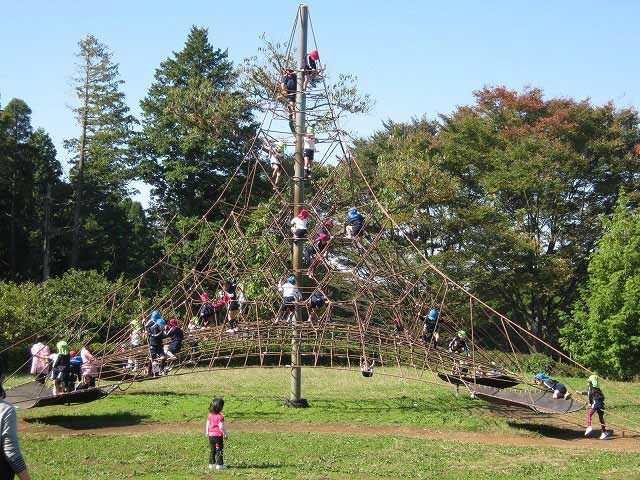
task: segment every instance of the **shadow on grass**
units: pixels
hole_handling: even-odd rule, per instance
[[[568,427],[564,428],[546,424],[525,423],[513,422],[507,422],[509,426],[515,429],[525,430],[536,433],[546,437],[567,440],[573,440],[579,438],[584,438],[584,431],[573,429]]]
[[[122,413],[110,414],[84,415],[71,416],[59,415],[54,415],[24,419],[27,423],[38,424],[55,425],[74,430],[98,429],[103,428],[130,426],[140,424],[145,419],[150,417],[147,415],[138,415],[121,412]]]

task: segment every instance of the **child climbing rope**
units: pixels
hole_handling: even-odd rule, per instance
[[[170,339],[169,344],[164,347],[164,351],[169,360],[174,360],[179,352],[181,351],[183,339],[184,339],[184,333],[177,319],[173,318],[168,321],[168,329],[165,333],[166,337]]]
[[[431,309],[427,315],[420,313],[418,315],[418,320],[422,321],[423,325],[421,337],[424,343],[427,344],[433,339],[437,345],[438,338],[438,334],[436,330],[439,318],[439,314],[437,309]]]
[[[222,296],[227,300],[228,308],[228,325],[229,329],[237,330],[238,317],[240,312],[240,304],[237,298],[237,288],[235,282],[229,279],[224,281],[222,284]]]
[[[308,321],[315,324],[318,320],[317,310],[324,307],[328,301],[327,297],[319,287],[313,294],[310,298],[309,303],[309,312]]]
[[[565,385],[555,380],[543,373],[537,373],[534,378],[534,383],[545,388],[547,390],[553,392],[553,398],[556,399],[565,398],[563,399],[567,400],[571,398],[571,394],[567,390]]]
[[[585,392],[578,392],[579,394],[588,396],[589,408],[587,412],[585,436],[590,436],[593,430],[592,423],[592,418],[594,413],[597,412],[601,427],[601,433],[599,439],[604,440],[610,437],[611,433],[607,430],[604,416],[605,404],[605,397],[600,387],[600,381],[599,377],[595,375],[591,375],[588,379],[588,390]]]
[[[460,330],[449,342],[448,347],[449,352],[459,355],[468,356],[469,354],[469,348],[466,342],[466,333],[464,330]],[[458,375],[461,374],[466,374],[468,370],[466,361],[462,359],[453,359],[452,374]]]
[[[304,76],[303,91],[306,91],[308,84],[316,78],[320,70],[316,62],[319,62],[319,54],[317,50],[313,50],[305,56]]]
[[[285,322],[290,323],[295,317],[295,303],[301,299],[301,295],[298,288],[296,286],[296,278],[292,275],[288,277],[287,282],[278,286],[278,290],[282,293],[282,311],[285,315]],[[275,321],[277,324],[279,317]]]
[[[47,338],[43,335],[39,335],[36,339],[36,343],[31,348],[32,361],[30,373],[35,376],[35,381],[39,383],[44,384],[46,378],[49,371],[49,363],[50,349],[46,343]]]
[[[214,469],[219,470],[226,468],[223,461],[224,445],[223,440],[229,437],[224,425],[224,417],[221,412],[224,406],[224,400],[221,398],[214,398],[210,405],[205,429],[205,433],[208,439],[210,447],[209,466],[210,471]]]
[[[81,370],[82,376],[82,383],[89,387],[95,387],[95,380],[98,374],[98,371],[95,358],[90,352],[86,346],[83,346],[80,351],[80,355],[82,360],[82,366]]]
[[[164,362],[165,358],[163,350],[163,340],[165,337],[165,331],[166,321],[160,317],[160,314],[157,310],[151,313],[151,318],[147,325],[146,329],[148,341],[150,362],[148,368],[148,376],[154,376],[157,374],[161,374],[164,368]]]
[[[296,110],[296,99],[297,81],[297,77],[295,71],[289,68],[285,68],[282,72],[281,90],[283,94],[287,99],[287,106],[290,120],[293,120]]]
[[[321,262],[324,253],[328,245],[330,238],[326,233],[319,233],[314,239],[313,243],[306,248],[305,253],[305,260],[309,263],[308,274],[310,277],[314,277],[316,265]]]
[[[307,133],[304,137],[304,146],[303,151],[304,165],[305,179],[311,178],[311,168],[314,157],[314,155],[317,150],[316,148],[317,140],[314,133],[314,128],[310,126],[307,129]]]
[[[140,324],[137,319],[130,322],[131,332],[130,330],[128,349],[130,350],[134,350],[141,345],[142,337],[142,332]],[[138,367],[138,361],[133,354],[128,356],[127,363],[127,368],[133,371],[136,371]]]
[[[323,221],[322,225],[319,230],[318,235],[322,234],[323,233],[329,237],[330,238],[332,237],[330,229],[331,228],[335,225],[334,221],[330,218]]]
[[[346,238],[357,238],[362,232],[364,224],[364,216],[354,207],[349,208],[345,225]]]
[[[286,144],[281,141],[272,143],[266,150],[263,146],[263,150],[267,152],[269,157],[269,161],[272,172],[271,179],[275,187],[277,188],[281,175],[283,169],[282,164],[286,150]]]
[[[307,234],[307,220],[309,216],[309,212],[305,209],[302,209],[296,216],[292,218],[291,222],[291,231],[295,240],[303,239]]]
[[[370,363],[369,361],[368,363],[366,356],[363,355],[360,360],[360,371],[363,377],[368,377],[366,378],[372,377],[374,372],[373,371],[375,363],[375,361],[373,358]]]
[[[395,334],[399,334],[403,332],[404,331],[404,327],[400,317],[396,316],[393,321],[393,333]]]
[[[215,312],[211,302],[210,298],[206,292],[200,294],[201,305],[199,309],[198,314],[201,320],[201,325],[205,327],[209,325],[213,316],[215,315]]]

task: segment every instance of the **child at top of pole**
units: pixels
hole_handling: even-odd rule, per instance
[[[599,438],[602,440],[609,438],[611,434],[606,428],[606,424],[604,416],[605,404],[605,397],[600,387],[600,381],[599,377],[595,375],[591,375],[588,379],[588,390],[579,392],[579,394],[588,396],[589,408],[587,412],[585,436],[590,436],[593,430],[592,423],[592,415],[597,412],[601,427],[601,434]]]
[[[307,132],[303,139],[304,143],[303,153],[304,163],[304,167],[305,179],[311,179],[311,167],[315,152],[317,151],[316,145],[317,143],[317,139],[314,132],[314,127],[311,126],[307,127]]]
[[[319,62],[319,54],[317,50],[313,50],[307,54],[305,58],[305,64],[303,69],[304,77],[303,87],[303,91],[306,91],[310,80],[315,80],[318,74],[322,70],[318,66],[317,62]]]
[[[295,241],[306,237],[307,233],[307,220],[309,216],[309,211],[305,209],[301,209],[297,215],[292,218],[291,222],[291,231]]]
[[[284,68],[282,72],[281,89],[283,94],[287,99],[287,106],[289,114],[289,118],[292,120],[294,117],[296,110],[296,99],[297,81],[297,77],[296,73],[293,69],[289,68]]]
[[[210,470],[216,469],[217,470],[226,469],[223,458],[224,448],[224,444],[223,440],[228,438],[228,434],[225,428],[222,412],[224,405],[224,400],[221,398],[214,398],[210,405],[205,429],[205,433],[209,441],[210,448],[209,465]]]

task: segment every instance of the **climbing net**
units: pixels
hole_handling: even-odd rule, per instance
[[[321,71],[304,92],[299,84],[297,94],[306,96],[305,123],[314,127],[320,151],[313,163],[313,180],[294,178],[291,154],[282,156],[282,183],[274,185],[269,156],[275,142],[284,142],[288,149],[295,144],[295,132],[285,95],[280,92],[278,67],[292,65],[293,43],[297,18],[282,61],[262,78],[272,97],[263,99],[264,118],[245,156],[207,212],[187,231],[175,247],[133,282],[108,296],[101,306],[110,320],[98,329],[90,329],[83,311],[48,327],[49,337],[86,344],[98,336],[104,339],[102,350],[96,353],[99,385],[120,385],[153,379],[165,373],[176,375],[228,367],[280,367],[291,364],[292,341],[299,341],[301,367],[362,368],[363,373],[372,374],[374,367],[398,367],[401,376],[429,383],[452,384],[484,398],[552,414],[573,412],[584,406],[577,401],[551,400],[534,384],[521,354],[544,350],[587,372],[583,367],[491,307],[434,265],[408,234],[412,226],[396,221],[385,207],[368,180],[365,166],[354,156],[351,136],[339,126],[344,112],[334,97],[325,72]],[[132,330],[139,331],[154,310],[169,318],[178,318],[185,332],[184,347],[158,371],[144,340],[139,344],[131,341]],[[293,183],[302,181],[309,192],[303,207],[310,213],[305,240],[296,239],[291,231]],[[278,288],[290,274],[300,274],[298,314],[292,315]],[[169,272],[179,280],[149,305],[142,300],[147,285]],[[308,259],[299,273],[291,270],[294,244],[304,240]],[[355,207],[364,219],[362,229],[348,236],[345,218],[349,209]],[[188,269],[175,259],[186,246],[196,252]],[[464,331],[466,348],[459,351],[448,348],[448,341]],[[139,297],[140,310],[134,319],[122,306]],[[257,204],[254,194],[269,187],[273,193],[269,200]],[[234,286],[234,299],[220,290],[225,281]],[[232,185],[240,185],[233,203],[226,194]],[[319,233],[327,233],[328,239],[318,243]],[[205,304],[211,309],[209,315],[201,316]],[[34,335],[20,341],[27,344]],[[625,424],[629,430],[640,426]]]

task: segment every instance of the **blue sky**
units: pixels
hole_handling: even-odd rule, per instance
[[[619,107],[640,106],[640,64],[638,60],[640,1],[452,1],[448,2],[316,0],[308,3],[323,63],[330,72],[349,72],[358,76],[361,90],[372,95],[377,103],[371,114],[350,120],[346,127],[360,136],[370,135],[386,118],[400,121],[424,115],[431,117],[472,101],[472,91],[491,83],[517,89],[529,85],[542,88],[548,96],[587,98],[598,104],[613,100]],[[181,50],[191,25],[208,27],[213,46],[229,49],[230,58],[236,62],[256,53],[262,31],[275,40],[287,41],[299,1],[220,1],[109,0],[79,3],[67,0],[19,2],[4,0],[0,1],[0,101],[4,104],[14,97],[25,99],[32,109],[33,126],[45,128],[57,145],[60,162],[66,163],[68,157],[62,146],[62,140],[79,134],[68,105],[74,102],[70,84],[78,41],[90,32],[111,48],[125,83],[124,90],[134,115],[139,113],[139,101],[144,97],[158,65],[174,51]]]

